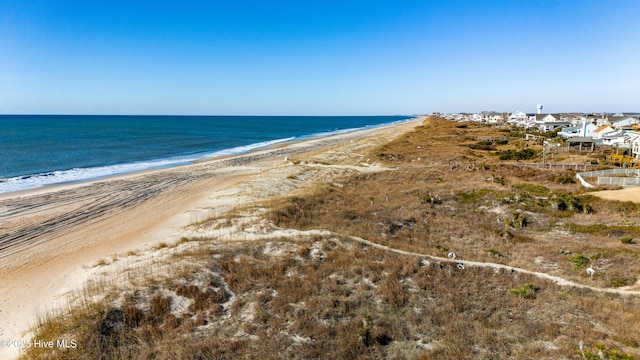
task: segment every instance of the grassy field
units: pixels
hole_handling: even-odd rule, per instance
[[[611,294],[584,288],[562,286],[536,276],[486,267],[469,266],[461,269],[451,262],[434,260],[431,256],[446,258],[453,251],[458,259],[500,264],[561,277],[575,283],[605,289],[628,289],[636,284],[640,265],[640,204],[602,200],[586,194],[573,180],[576,173],[520,167],[517,161],[540,161],[541,145],[525,141],[519,132],[430,118],[414,131],[369,151],[363,158],[394,170],[366,173],[345,172],[311,183],[290,196],[273,197],[221,217],[204,220],[196,226],[211,229],[229,228],[238,235],[259,224],[267,236],[260,240],[231,242],[219,237],[185,237],[182,242],[159,247],[154,263],[108,281],[95,281],[71,301],[70,306],[41,317],[35,338],[78,340],[77,350],[28,349],[23,358],[92,359],[140,358],[144,359],[313,358],[347,359],[366,358],[416,359],[632,359],[640,356],[640,296]],[[566,154],[554,155],[557,162],[600,162],[602,154]],[[353,159],[345,158],[326,165],[354,165]],[[376,248],[355,240],[356,236],[386,247]],[[271,230],[291,229],[287,234],[268,235]],[[597,271],[592,279],[584,270],[590,266]],[[478,140],[487,137],[500,138],[496,141]],[[410,251],[404,255],[387,249]],[[295,182],[295,174],[286,179]]]

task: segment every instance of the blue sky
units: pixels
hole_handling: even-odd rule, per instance
[[[339,115],[402,114],[490,110],[534,112],[536,104],[543,103],[546,111],[640,111],[640,25],[640,1],[567,0],[557,1],[516,0],[494,1],[241,1],[137,1],[48,1],[4,0],[0,2],[0,113],[113,114],[182,114]]]

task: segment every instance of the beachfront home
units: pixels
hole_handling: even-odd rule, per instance
[[[607,125],[607,124],[611,124],[610,117],[613,117],[612,116],[605,113],[601,114],[591,114],[586,116],[587,120],[588,121],[594,123],[598,126]]]
[[[592,123],[592,121],[589,121],[585,115],[576,113],[572,113],[567,117],[569,122],[574,126],[579,126],[585,122]]]
[[[560,136],[566,139],[577,137],[581,137],[592,138],[595,130],[599,127],[591,123],[584,122],[581,126],[563,128],[558,134]]]
[[[605,134],[601,137],[601,141],[603,145],[613,146],[617,146],[619,147],[624,144],[625,144],[625,132],[621,130],[616,130],[618,131],[612,131]]]
[[[566,122],[545,122],[545,123],[538,125],[538,129],[543,132],[547,132],[556,130],[557,129],[566,127],[570,125],[570,123]]]
[[[628,116],[627,117],[623,117],[619,119],[612,122],[612,126],[617,129],[621,129],[630,128],[634,125],[636,125],[640,124],[640,119],[634,117]]]
[[[537,124],[541,124],[547,122],[557,122],[560,120],[551,114],[536,114],[535,116],[535,120]]]
[[[483,112],[482,114],[485,121],[490,124],[495,124],[502,123],[503,119],[503,114],[501,113],[491,111],[489,112]]]
[[[523,112],[519,110],[510,114],[507,121],[510,123],[521,123],[525,121],[527,117],[527,115]]]
[[[605,125],[600,126],[595,130],[593,132],[593,138],[596,139],[601,139],[603,136],[604,135],[610,132],[614,131],[614,128],[607,124]]]
[[[568,122],[573,126],[581,126],[581,124],[587,119],[580,114],[574,113],[560,113],[562,114],[558,114],[554,115],[559,121]]]
[[[559,128],[563,128],[572,125],[567,121],[561,121],[553,115],[549,114],[536,114],[535,119],[535,125],[540,131],[545,132],[552,131]]]

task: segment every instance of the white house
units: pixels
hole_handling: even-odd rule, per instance
[[[535,114],[535,125],[540,131],[545,132],[552,131],[558,128],[566,127],[572,125],[566,121],[559,121],[559,119],[553,115],[549,114]]]
[[[538,125],[538,129],[543,132],[547,132],[555,130],[559,128],[563,128],[568,126],[571,124],[567,122],[545,122],[543,123]]]
[[[624,117],[612,123],[613,127],[617,129],[620,129],[624,127],[629,127],[633,125],[640,124],[640,120],[638,118],[627,116],[629,117]]]
[[[523,122],[527,117],[527,115],[523,112],[519,110],[518,111],[511,113],[508,118],[508,122],[510,123],[519,122]]]
[[[582,126],[574,127],[568,127],[564,128],[557,134],[566,139],[574,137],[593,137],[595,131],[598,127],[592,123],[584,122]]]
[[[624,131],[620,130],[609,132],[608,132],[601,137],[602,143],[603,145],[616,146],[624,145],[625,143],[625,135]]]
[[[557,122],[560,120],[554,116],[550,114],[536,114],[535,116],[535,120],[537,124],[540,124],[548,122]]]

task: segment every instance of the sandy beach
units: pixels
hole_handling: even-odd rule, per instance
[[[282,145],[228,158],[207,160],[190,165],[121,176],[87,183],[63,185],[1,195],[0,200],[0,307],[0,340],[25,340],[37,314],[47,309],[65,294],[82,286],[99,260],[113,255],[151,248],[159,243],[177,241],[180,237],[180,229],[199,220],[210,211],[222,212],[238,204],[219,202],[215,194],[225,191],[233,191],[234,187],[254,181],[265,183],[279,170],[295,165],[286,158],[301,160],[352,152],[386,141],[415,127],[422,120],[415,120],[395,125]],[[4,347],[0,349],[0,358],[16,357],[18,352],[16,348]]]

